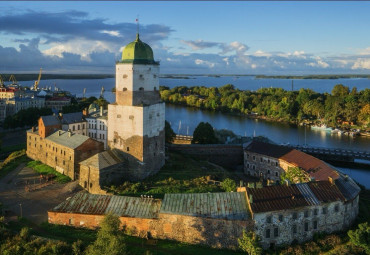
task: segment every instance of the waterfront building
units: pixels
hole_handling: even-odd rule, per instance
[[[126,176],[131,179],[136,180],[142,179],[157,172],[164,165],[165,157],[165,151],[164,147],[165,143],[164,134],[165,112],[165,104],[161,101],[159,91],[159,62],[154,61],[153,52],[150,46],[140,40],[138,33],[136,40],[128,44],[124,49],[122,53],[122,59],[116,63],[116,102],[108,105],[108,147],[111,149],[117,149],[124,152],[129,163],[128,172],[126,172]]]
[[[21,91],[20,90],[16,88],[0,87],[0,99],[8,99],[16,97],[19,97],[21,95]]]
[[[41,108],[45,107],[45,99],[40,97],[15,97],[11,98],[6,99],[6,115],[9,116],[13,115],[22,110],[30,108]]]

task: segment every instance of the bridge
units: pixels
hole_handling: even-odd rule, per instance
[[[311,147],[299,145],[290,145],[287,147],[291,147],[317,157],[321,159],[326,160],[344,161],[349,162],[347,161],[353,162],[355,159],[368,160],[370,161],[370,152],[368,151],[362,151],[345,149],[335,148],[312,147]]]

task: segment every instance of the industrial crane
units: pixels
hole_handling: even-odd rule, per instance
[[[41,77],[42,72],[42,68],[40,68],[39,77],[38,75],[38,80],[34,82],[34,87],[33,87],[35,91],[37,91]]]
[[[12,74],[9,79],[9,81],[12,81],[12,85],[17,85],[18,83],[14,75]]]
[[[103,86],[102,85],[100,96],[101,99],[103,96],[103,94],[105,90]]]
[[[0,86],[3,87],[4,87],[4,81],[1,75],[0,76]]]

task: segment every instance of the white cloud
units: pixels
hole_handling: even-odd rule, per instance
[[[112,31],[104,30],[100,32],[102,33],[109,34],[109,35],[117,37],[121,37],[121,35],[119,31],[115,31],[111,30]]]
[[[215,65],[216,64],[209,61],[198,59],[197,59],[194,61],[196,65],[205,65],[209,67],[209,68],[213,68]]]
[[[358,59],[356,60],[351,68],[352,69],[365,69],[369,70],[370,68],[370,59],[366,59],[367,58],[363,59]]]

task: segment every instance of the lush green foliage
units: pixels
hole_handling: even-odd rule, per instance
[[[172,143],[174,139],[176,136],[175,132],[173,130],[169,122],[167,121],[165,121],[165,142],[168,143]]]
[[[193,132],[193,138],[192,143],[199,144],[213,144],[218,143],[218,141],[215,135],[214,129],[213,128],[208,122],[204,123],[205,122],[200,122]]]
[[[348,235],[350,238],[351,243],[364,249],[367,254],[370,254],[370,227],[367,221],[366,223],[359,224],[357,229],[353,231],[354,230],[350,230],[348,233]]]
[[[280,177],[281,179],[281,181],[284,185],[285,180],[287,180],[291,182],[292,183],[301,183],[309,181],[309,179],[305,174],[305,172],[298,167],[288,167],[288,171],[283,171],[283,172]]]
[[[248,255],[258,255],[262,254],[262,249],[259,244],[259,239],[257,235],[253,232],[251,231],[247,233],[248,232],[243,231],[242,237],[238,239],[239,247],[243,251],[248,253]]]
[[[4,176],[17,167],[22,163],[26,162],[29,160],[27,159],[25,150],[19,150],[21,151],[16,151],[10,154],[4,161],[0,163],[0,178]]]
[[[4,121],[3,126],[6,129],[11,129],[19,127],[31,126],[36,125],[38,120],[40,116],[48,115],[52,115],[52,110],[48,108],[30,108],[22,110],[11,116],[7,116]]]
[[[126,255],[126,248],[125,239],[122,231],[119,230],[120,225],[120,221],[118,216],[111,214],[107,214],[103,220],[100,224],[100,228],[97,235],[97,238],[94,243],[87,248],[86,254],[93,255],[100,255],[104,254],[117,255]]]
[[[69,177],[62,174],[56,171],[56,170],[49,166],[44,164],[39,161],[31,161],[26,165],[31,168],[37,172],[41,174],[52,174],[56,176],[56,178],[55,180],[59,183],[66,183],[72,180]]]
[[[224,191],[229,192],[235,192],[237,186],[235,181],[229,178],[227,178],[223,180],[221,184],[221,187]]]
[[[87,98],[83,98],[79,101],[78,102],[73,98],[72,97],[71,105],[64,106],[62,109],[62,113],[67,113],[80,112],[86,108],[88,108],[91,103],[97,102],[98,99],[95,97],[91,97]]]
[[[347,87],[341,84],[334,86],[332,93],[318,93],[308,89],[301,89],[298,91],[289,91],[279,88],[261,88],[256,91],[242,90],[236,89],[232,84],[228,84],[221,87],[191,87],[181,86],[170,89],[167,87],[160,87],[161,99],[168,103],[179,104],[205,109],[237,114],[246,114],[252,116],[257,116],[276,120],[294,122],[300,122],[304,121],[325,123],[329,125],[334,126],[351,122],[361,124],[366,127],[370,125],[370,89],[366,89],[359,92],[354,87],[351,92]]]

